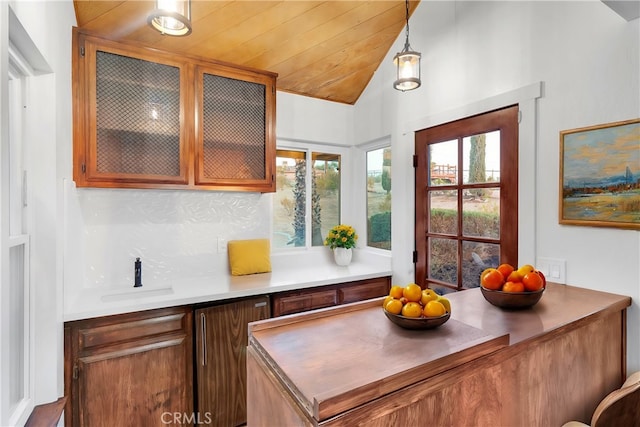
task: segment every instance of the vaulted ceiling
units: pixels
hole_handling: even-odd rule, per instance
[[[184,37],[174,37],[161,34],[147,25],[147,16],[155,8],[155,1],[126,0],[122,1],[74,0],[77,22],[79,27],[115,40],[124,40],[167,51],[197,56],[278,73],[278,90],[349,104],[355,103],[400,33],[404,31],[406,7],[403,0],[308,1],[304,0],[264,1],[235,0],[229,1],[192,0],[192,33]],[[409,10],[411,15],[420,0],[411,0]]]

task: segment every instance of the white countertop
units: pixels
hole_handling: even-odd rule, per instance
[[[392,275],[390,256],[358,249],[354,255],[354,260],[349,266],[343,267],[337,266],[327,257],[310,254],[280,254],[272,257],[272,272],[242,276],[231,276],[227,269],[214,276],[187,278],[172,281],[162,285],[120,288],[87,288],[72,292],[64,292],[64,322],[152,309],[208,302],[312,287]]]

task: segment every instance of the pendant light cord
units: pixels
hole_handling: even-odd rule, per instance
[[[409,51],[410,50],[409,39],[409,1],[407,0],[405,1],[406,7],[406,37],[404,49],[405,51]]]

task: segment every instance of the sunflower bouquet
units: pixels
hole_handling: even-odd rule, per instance
[[[347,225],[342,224],[335,226],[329,231],[327,236],[324,242],[325,246],[329,246],[331,249],[338,248],[347,248],[347,249],[355,247],[358,236],[355,231],[354,227]]]

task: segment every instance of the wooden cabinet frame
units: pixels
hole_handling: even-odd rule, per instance
[[[186,101],[194,95],[190,95],[194,88],[189,84],[191,71],[183,60],[158,52],[151,53],[144,49],[89,37],[82,37],[74,32],[74,40],[77,44],[74,48],[74,75],[73,79],[74,89],[74,139],[74,179],[78,186],[111,186],[116,187],[147,183],[164,184],[178,184],[185,185],[189,183],[189,143],[190,133],[183,118],[193,116],[193,107]],[[180,75],[179,87],[180,98],[179,167],[180,172],[178,176],[160,175],[100,173],[97,167],[97,92],[97,51],[99,51],[160,64],[178,68]]]
[[[195,88],[195,115],[196,119],[194,157],[194,181],[196,186],[214,186],[218,188],[236,189],[238,185],[250,186],[254,188],[266,188],[260,191],[275,191],[275,163],[276,151],[274,143],[268,143],[275,141],[275,121],[268,118],[275,117],[275,84],[272,76],[250,72],[228,67],[218,66],[213,67],[206,63],[199,63],[194,72]],[[203,80],[206,73],[217,76],[265,86],[264,100],[265,128],[265,143],[264,152],[265,162],[264,179],[244,179],[240,181],[232,179],[215,179],[207,178],[204,173],[204,146],[203,115],[205,93]],[[242,152],[242,147],[238,147],[238,151]]]
[[[193,413],[192,368],[193,345],[192,336],[192,311],[190,307],[177,307],[110,316],[67,323],[65,327],[65,394],[68,398],[65,410],[65,426],[91,425],[95,422],[101,422],[105,425],[160,425],[163,412]]]
[[[72,41],[73,142],[73,177],[77,187],[130,188],[146,188],[274,192],[275,188],[275,122],[276,82],[277,74],[221,62],[205,60],[195,57],[181,56],[127,42],[113,41],[74,27]],[[164,65],[177,67],[180,71],[180,86],[179,175],[126,174],[97,172],[96,84],[96,54],[98,50]],[[264,174],[263,178],[205,179],[202,174],[202,142],[201,127],[203,98],[201,76],[202,70],[214,75],[226,77],[240,81],[256,83],[264,86]]]

